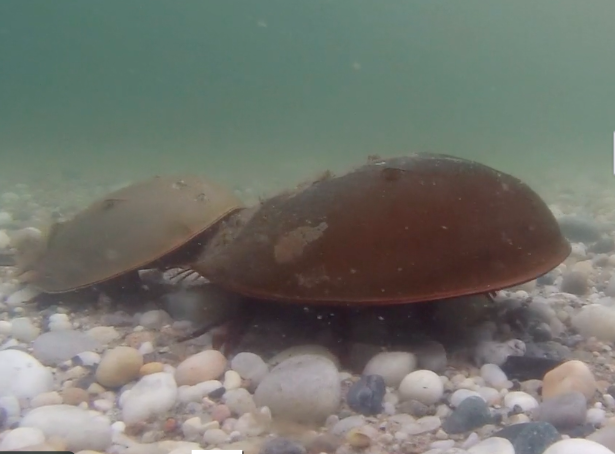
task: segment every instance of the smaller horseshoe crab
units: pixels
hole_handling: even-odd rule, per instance
[[[18,266],[22,280],[47,293],[64,293],[100,283],[167,258],[173,262],[181,263],[189,259],[182,247],[206,232],[226,216],[243,207],[242,202],[230,191],[209,180],[193,175],[157,176],[128,186],[113,192],[96,201],[67,221],[53,225],[39,252]]]

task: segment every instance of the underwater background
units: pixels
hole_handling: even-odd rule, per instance
[[[0,176],[5,182],[34,184],[38,181],[77,179],[87,182],[118,182],[159,173],[198,172],[229,183],[264,189],[291,185],[326,169],[342,170],[362,164],[368,155],[394,156],[423,150],[477,159],[540,185],[546,176],[560,179],[568,176],[613,182],[613,131],[615,127],[615,2],[608,0],[575,1],[571,0],[466,0],[462,1],[426,0],[305,0],[163,1],[3,0],[0,6]]]

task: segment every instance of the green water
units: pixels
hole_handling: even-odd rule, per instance
[[[1,0],[0,5],[0,177],[29,183],[41,178],[68,177],[113,181],[159,173],[192,170],[240,184],[286,185],[326,168],[342,169],[362,162],[369,153],[390,156],[415,151],[432,151],[473,158],[534,180],[549,171],[587,174],[612,181],[612,135],[615,128],[615,3],[611,0],[474,0],[454,1],[432,0],[217,0],[102,0]]]

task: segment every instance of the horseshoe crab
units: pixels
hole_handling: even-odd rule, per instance
[[[548,272],[564,261],[572,249],[561,232],[554,216],[539,195],[519,179],[480,163],[456,157],[436,154],[414,154],[409,156],[373,161],[342,176],[325,178],[306,187],[269,198],[259,206],[238,212],[225,220],[216,234],[205,245],[201,255],[191,268],[212,282],[228,290],[251,297],[288,303],[365,306],[402,304],[489,293],[530,281]]]
[[[52,226],[40,251],[18,266],[23,280],[46,293],[64,293],[100,283],[168,257],[174,256],[171,261],[182,263],[190,258],[182,247],[206,232],[227,215],[243,207],[242,202],[231,192],[211,181],[192,175],[157,176],[128,186],[113,192],[98,200],[69,220]]]

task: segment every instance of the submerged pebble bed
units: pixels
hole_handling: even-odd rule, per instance
[[[82,301],[46,301],[33,289],[18,285],[9,268],[1,270],[0,293],[0,450],[68,450],[81,453],[147,454],[188,453],[193,449],[240,449],[253,454],[351,453],[460,454],[613,454],[615,448],[615,197],[597,190],[592,205],[569,194],[555,194],[547,200],[574,248],[569,260],[538,280],[499,293],[492,305],[479,296],[434,304],[433,326],[423,329],[411,306],[399,321],[399,309],[391,316],[409,336],[386,350],[378,339],[378,328],[387,313],[356,319],[348,357],[342,360],[331,346],[330,326],[316,315],[314,323],[268,311],[246,334],[237,353],[230,358],[211,348],[211,334],[180,344],[176,339],[201,325],[195,313],[202,303],[232,303],[209,292],[207,284],[173,288],[160,300],[115,301],[105,293]],[[10,246],[12,232],[37,225],[58,209],[40,202],[27,186],[0,195],[0,250]],[[70,214],[84,199],[80,199],[57,216]],[[521,357],[535,360],[521,363],[510,360]]]

